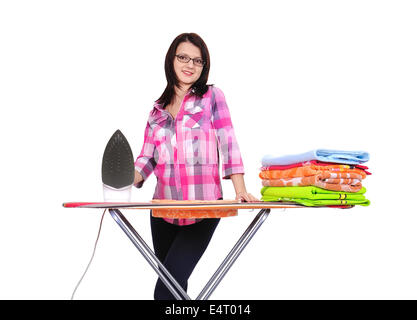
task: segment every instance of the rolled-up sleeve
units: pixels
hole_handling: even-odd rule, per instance
[[[218,88],[212,86],[212,121],[219,147],[222,161],[222,175],[223,179],[230,179],[230,175],[239,173],[244,174],[244,167],[240,151],[234,131],[229,110],[223,92]]]
[[[134,187],[141,188],[144,182],[150,175],[153,171],[156,165],[156,160],[155,162],[154,156],[155,146],[153,140],[153,135],[152,130],[148,121],[145,130],[144,141],[142,149],[140,153],[135,162],[135,170],[139,172],[144,179]]]

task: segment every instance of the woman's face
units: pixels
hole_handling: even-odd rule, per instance
[[[176,56],[174,59],[174,69],[176,74],[179,81],[179,85],[187,87],[188,88],[194,83],[198,80],[202,72],[203,68],[202,66],[198,66],[194,64],[193,60],[186,63],[180,62]],[[189,42],[183,42],[178,45],[176,52],[176,55],[187,56],[193,59],[196,58],[202,59],[201,50],[196,46]]]

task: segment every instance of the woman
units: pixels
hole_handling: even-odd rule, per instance
[[[222,191],[219,172],[219,152],[222,158],[222,178],[232,180],[236,194],[236,200],[249,201],[260,201],[247,192],[243,178],[244,168],[235,136],[228,108],[222,91],[212,85],[207,85],[210,66],[209,52],[203,40],[196,33],[184,33],[175,38],[166,54],[165,65],[165,72],[168,83],[161,97],[156,101],[148,119],[145,131],[144,143],[140,154],[135,163],[135,186],[140,188],[152,172],[157,176],[157,183],[153,199],[196,200],[211,200],[222,199]],[[220,219],[167,219],[155,218],[151,216],[151,227],[155,254],[184,289],[187,290],[188,279],[207,247]],[[173,296],[159,278],[154,293],[154,299],[173,299]]]

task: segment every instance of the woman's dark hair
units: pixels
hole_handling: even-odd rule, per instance
[[[192,85],[193,93],[194,94],[200,97],[206,93],[208,89],[207,83],[210,69],[210,58],[208,49],[202,38],[197,33],[183,33],[178,35],[171,44],[167,52],[165,60],[165,73],[167,81],[167,85],[160,98],[155,101],[164,108],[171,102],[175,94],[175,86],[180,85],[174,69],[174,61],[178,45],[183,42],[189,42],[198,47],[201,51],[202,58],[205,62],[202,72],[198,80]]]

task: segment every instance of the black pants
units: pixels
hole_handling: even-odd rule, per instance
[[[168,223],[161,218],[155,218],[151,216],[151,228],[154,248],[156,256],[184,289],[186,292],[188,284],[188,280],[196,265],[205,251],[218,224],[221,219],[206,219],[191,225],[179,226]],[[154,296],[154,300],[173,300],[175,298],[162,281],[158,278],[155,289]]]

